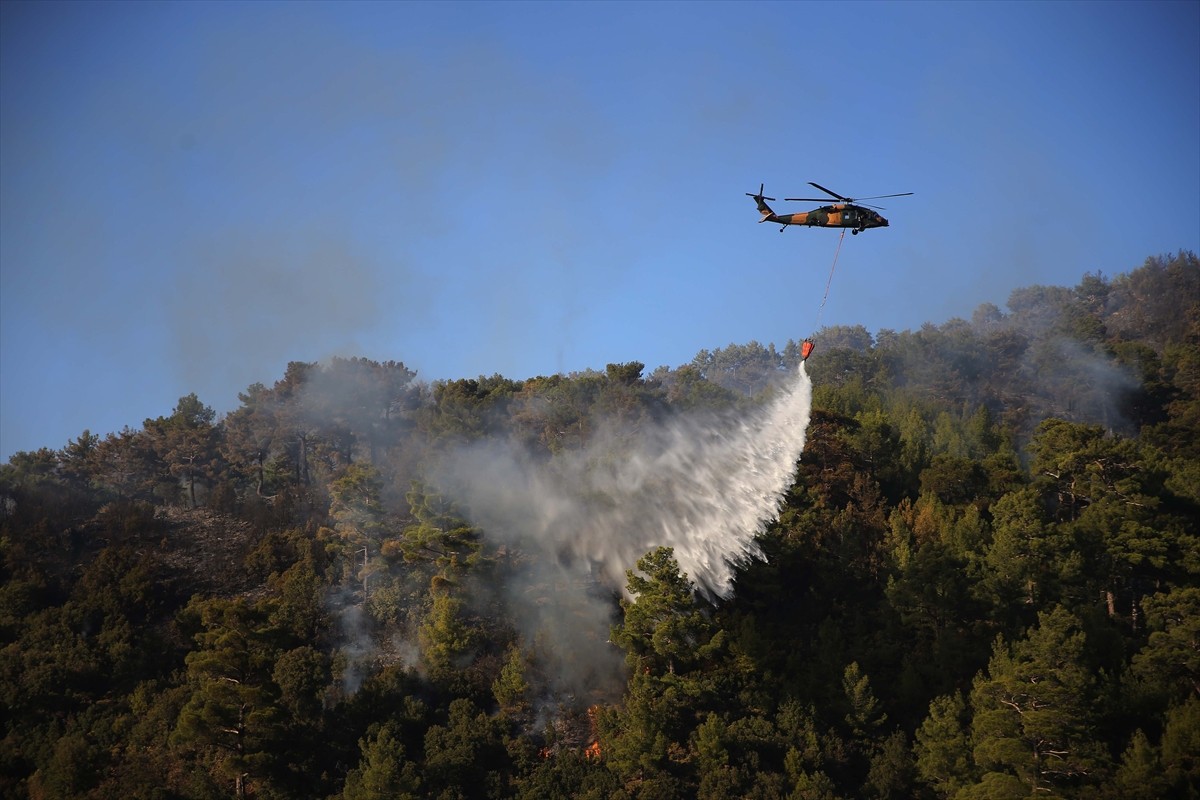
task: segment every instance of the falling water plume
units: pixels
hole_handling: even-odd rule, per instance
[[[643,554],[659,546],[671,546],[682,571],[707,595],[724,598],[732,591],[734,565],[761,554],[755,539],[776,516],[784,494],[792,483],[810,419],[811,383],[802,362],[794,377],[765,405],[735,414],[681,414],[659,424],[644,424],[634,433],[613,424],[597,432],[586,448],[540,462],[515,445],[490,443],[472,447],[446,462],[438,481],[486,534],[531,553],[541,552],[566,573],[595,572],[612,588],[624,587],[624,574]]]

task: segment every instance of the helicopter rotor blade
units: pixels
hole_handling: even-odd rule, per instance
[[[809,182],[810,185],[830,195],[835,198],[844,202],[853,202],[853,200],[838,194],[814,182]]]
[[[824,198],[785,198],[785,202],[815,202],[828,203],[828,200]],[[861,202],[857,200],[849,200],[848,198],[847,204],[852,205],[859,205],[864,207],[882,210],[884,207],[877,206]]]
[[[878,196],[874,196],[863,198],[861,199],[879,199],[893,197],[908,196],[914,194],[913,192],[906,192],[904,193],[893,194]]]
[[[832,191],[814,182],[809,182],[811,185],[843,202],[850,203],[857,203],[861,200],[879,199],[912,195],[914,192],[909,192],[876,196],[870,196],[863,198],[852,198],[843,196]],[[824,200],[814,200],[810,198],[789,198],[789,200],[802,201],[814,201],[821,202]]]
[[[909,192],[866,197],[857,199],[844,196],[832,191],[821,185],[810,181],[809,184],[842,202],[850,204],[860,203],[861,200],[881,199],[894,197],[909,196],[915,193]],[[829,201],[825,198],[785,198],[785,202],[819,202],[826,203]],[[867,207],[876,207],[867,205]]]

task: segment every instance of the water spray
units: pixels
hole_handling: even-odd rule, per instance
[[[622,430],[617,424],[600,425],[586,448],[539,461],[514,444],[480,443],[458,452],[444,464],[436,482],[488,536],[531,553],[543,553],[561,565],[596,571],[613,588],[624,587],[624,574],[643,554],[659,546],[672,546],[681,568],[706,595],[725,598],[732,589],[734,564],[761,554],[755,540],[775,516],[793,478],[811,414],[811,383],[802,362],[792,379],[766,405],[734,414],[681,414],[659,424],[642,424],[637,431]]]

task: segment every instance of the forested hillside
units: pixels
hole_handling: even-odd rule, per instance
[[[837,327],[820,331],[806,369],[814,384],[807,440],[779,515],[757,538],[758,554],[736,563],[728,593],[697,584],[670,547],[638,554],[617,586],[598,565],[567,552],[587,521],[547,507],[551,544],[494,535],[492,520],[525,519],[503,504],[516,466],[480,478],[475,497],[493,489],[488,515],[447,492],[449,467],[503,447],[514,465],[579,481],[601,472],[619,484],[638,442],[702,417],[714,439],[783,393],[800,365],[797,343],[728,345],[673,368],[622,362],[598,371],[517,380],[501,376],[424,383],[401,362],[292,363],[274,385],[253,384],[223,418],[191,394],[168,414],[112,434],[83,433],[60,448],[18,453],[0,468],[0,701],[3,707],[0,794],[12,798],[791,798],[1195,798],[1200,780],[1200,259],[1180,252],[1112,278],[1090,273],[1075,287],[1030,286],[965,318],[902,332]],[[583,507],[605,520],[614,497],[590,489]],[[645,485],[673,513],[671,479]]]

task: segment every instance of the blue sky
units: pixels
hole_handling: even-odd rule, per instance
[[[0,454],[60,446],[87,430],[104,435],[167,413],[188,392],[223,413],[252,382],[274,383],[290,362],[354,356],[403,361],[425,380],[499,374],[517,379],[631,361],[676,367],[706,348],[804,338],[820,324],[903,330],[970,314],[983,301],[1003,306],[1013,288],[1035,284],[1075,286],[1086,272],[1127,273],[1152,255],[1200,249],[1200,2],[762,3],[27,3],[5,1],[0,9]],[[845,238],[826,308],[816,317],[840,231],[760,226],[748,192],[763,182],[774,197],[814,196],[808,180],[854,197],[912,191],[914,196],[880,201],[893,227]],[[779,202],[780,213],[816,205]]]

